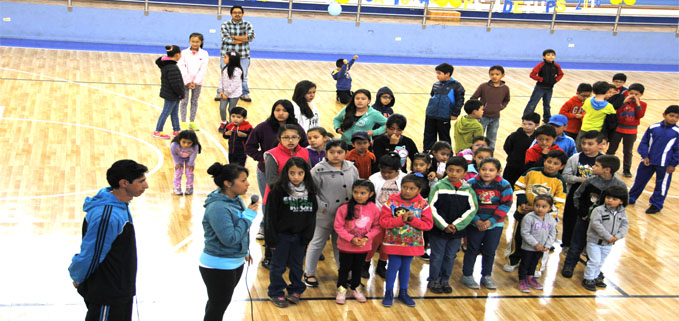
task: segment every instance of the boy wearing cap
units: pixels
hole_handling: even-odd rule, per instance
[[[568,121],[567,117],[560,114],[551,116],[548,125],[555,128],[556,132],[556,137],[553,144],[557,146],[566,153],[569,158],[576,153],[576,148],[575,141],[569,136],[564,133],[565,128],[567,127]],[[538,143],[536,138],[531,145],[532,146]]]
[[[370,136],[364,131],[352,133],[351,142],[354,148],[348,152],[346,159],[348,161],[353,162],[359,173],[359,177],[362,179],[368,179],[374,172],[375,174],[377,168],[376,163],[376,156],[368,150],[370,146]]]

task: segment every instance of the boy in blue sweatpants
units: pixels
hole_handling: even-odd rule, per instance
[[[629,194],[629,203],[634,204],[655,172],[656,178],[656,182],[654,191],[649,201],[651,205],[646,211],[647,214],[655,214],[662,210],[664,201],[670,186],[672,175],[679,161],[679,128],[676,124],[679,119],[679,105],[672,105],[667,108],[663,114],[664,120],[658,123],[652,124],[644,134],[642,140],[637,149],[643,160],[640,164],[637,170],[635,180]]]

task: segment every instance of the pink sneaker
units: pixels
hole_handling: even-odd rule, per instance
[[[170,136],[161,131],[159,132],[154,130],[153,135],[156,138],[165,139],[169,139],[170,137]]]
[[[179,131],[173,131],[172,136],[176,136],[179,135]]]
[[[526,293],[530,293],[530,290],[526,280],[520,280],[519,283],[518,287],[520,291],[521,292]]]
[[[341,305],[345,304],[346,300],[346,295],[347,289],[342,286],[341,286],[337,289],[336,302],[336,303]]]
[[[354,297],[359,303],[363,303],[367,302],[367,301],[366,297],[362,294],[360,290],[358,288],[352,291],[353,298]]]
[[[527,286],[534,289],[541,290],[543,289],[543,286],[532,276],[527,276],[526,280]]]

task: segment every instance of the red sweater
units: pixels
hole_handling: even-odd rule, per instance
[[[542,153],[542,148],[538,145],[540,144],[536,144],[529,148],[526,152],[525,160],[525,164],[527,164],[533,162],[537,162],[544,156]],[[550,151],[555,150],[562,150],[558,145],[554,144],[549,148]]]
[[[385,235],[382,244],[385,254],[391,255],[418,256],[424,254],[424,244],[423,231],[431,230],[433,226],[433,220],[431,210],[427,202],[419,194],[414,198],[408,201],[402,200],[400,193],[391,196],[387,202],[382,207],[380,217],[380,225],[385,231]],[[411,222],[405,223],[400,216],[405,211],[410,211],[414,212],[415,216]]]
[[[565,131],[568,132],[577,134],[580,130],[582,125],[582,118],[576,118],[575,115],[579,114],[584,116],[584,111],[582,107],[585,101],[581,101],[576,95],[567,101],[560,109],[559,113],[567,117],[568,121]]]
[[[616,131],[623,134],[637,134],[637,128],[640,123],[640,119],[644,116],[647,107],[647,103],[640,101],[640,106],[636,106],[636,101],[633,99],[631,99],[616,111],[618,119]]]

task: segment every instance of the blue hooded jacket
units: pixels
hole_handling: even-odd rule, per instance
[[[451,116],[459,117],[464,101],[464,97],[465,91],[463,86],[455,80],[451,78],[450,80],[443,82],[436,82],[433,86],[430,95],[431,95],[426,110],[426,116],[439,119],[444,119],[449,120]]]
[[[235,198],[231,198],[217,190],[215,190],[208,195],[204,204],[205,212],[202,222],[204,230],[204,250],[203,252],[213,257],[228,258],[245,258],[249,252],[249,229],[253,221],[244,216],[252,217],[256,216],[256,212],[245,207],[242,199],[238,196]]]
[[[78,284],[78,291],[87,302],[105,305],[116,305],[128,302],[135,294],[135,287],[137,267],[136,241],[132,218],[127,204],[117,199],[112,193],[112,187],[101,189],[93,198],[87,197],[82,208],[87,213],[84,219],[82,231],[83,236],[80,253],[75,255],[69,268],[70,277]]]

